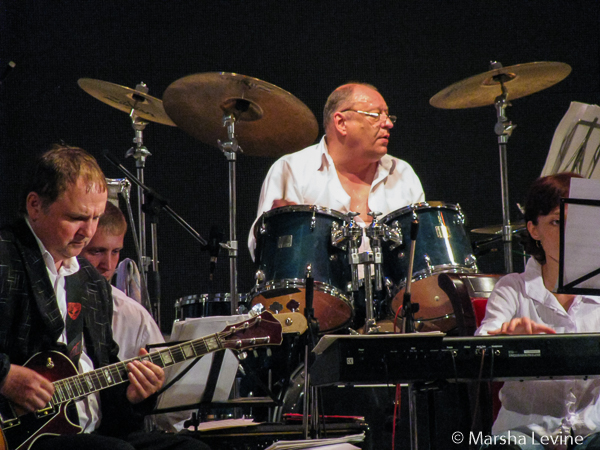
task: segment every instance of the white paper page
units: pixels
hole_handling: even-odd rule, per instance
[[[600,268],[600,207],[582,205],[568,204],[568,209],[565,231],[565,257],[563,286],[595,270]],[[570,198],[600,200],[600,181],[574,178],[571,182]],[[600,274],[576,286],[578,288],[600,289]]]
[[[541,176],[568,171],[579,173],[585,178],[600,179],[600,163],[594,161],[600,147],[600,107],[596,105],[590,105],[578,102],[571,102],[569,109],[557,127],[555,131],[546,162],[542,171]]]

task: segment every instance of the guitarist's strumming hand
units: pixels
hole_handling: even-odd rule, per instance
[[[147,360],[142,361],[136,360],[127,364],[128,374],[130,384],[127,389],[127,399],[133,404],[139,403],[159,390],[163,385],[165,377],[163,369]],[[140,349],[139,357],[149,353],[144,349]]]
[[[41,375],[34,371],[25,367],[12,364],[9,371],[2,384],[0,389],[0,393],[5,397],[28,412],[32,412],[44,408],[50,401],[54,392],[54,388],[53,384]]]

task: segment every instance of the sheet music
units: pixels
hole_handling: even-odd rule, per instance
[[[281,440],[274,443],[265,450],[279,450],[302,449],[309,449],[318,448],[321,450],[359,450],[359,448],[351,444],[351,442],[363,442],[366,434],[362,433],[363,434],[351,435],[345,437],[324,439],[295,440]]]
[[[565,232],[565,240],[564,271],[563,284],[565,285],[595,270],[600,268],[600,207],[585,205],[568,204],[568,211]],[[600,181],[572,178],[569,198],[600,200]],[[600,274],[575,286],[579,288],[600,289]]]
[[[164,409],[177,406],[195,404],[202,400],[214,353],[209,353],[201,358],[185,376],[161,395],[158,402],[157,409]],[[191,318],[174,323],[171,335],[171,341],[182,341],[204,337],[221,331],[227,326],[248,319],[249,315],[236,315],[234,316],[215,316],[200,318]],[[212,401],[225,401],[229,398],[238,368],[238,360],[230,350],[225,350],[225,354]],[[162,429],[170,431],[181,431],[183,427],[183,422],[190,417],[191,411],[183,411],[154,415],[156,422]],[[166,384],[194,361],[190,360],[180,364],[165,369]]]
[[[600,107],[596,105],[590,105],[578,102],[571,102],[570,107],[556,129],[544,167],[541,174],[543,176],[568,171],[579,173],[585,178],[600,179]]]

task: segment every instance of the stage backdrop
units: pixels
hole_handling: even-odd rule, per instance
[[[545,90],[514,101],[506,114],[517,126],[508,143],[508,177],[512,220],[521,220],[515,203],[522,202],[528,186],[541,172],[554,130],[572,101],[598,103],[599,86],[599,1],[548,0],[493,2],[466,0],[458,2],[440,1],[204,1],[144,2],[140,1],[4,0],[0,2],[0,68],[13,60],[17,65],[6,77],[0,89],[0,215],[4,222],[13,218],[21,175],[26,176],[34,155],[59,141],[85,148],[95,155],[109,178],[123,177],[101,154],[107,149],[135,173],[135,161],[124,156],[135,136],[128,115],[97,100],[78,87],[77,79],[87,77],[130,87],[145,81],[151,95],[161,98],[170,83],[189,74],[220,71],[236,72],[270,82],[294,94],[321,120],[325,99],[336,86],[353,79],[375,84],[386,99],[392,113],[400,117],[392,132],[389,153],[410,162],[420,177],[428,199],[460,204],[467,217],[467,229],[502,223],[498,142],[494,129],[496,114],[494,106],[456,110],[440,110],[429,105],[431,96],[455,82],[488,71],[490,59],[507,66],[538,61],[557,61],[569,64],[574,70],[565,80]],[[145,169],[145,182],[170,201],[170,206],[207,239],[212,225],[228,230],[228,162],[216,145],[195,140],[180,129],[150,122],[144,131],[144,143],[150,152]],[[162,286],[162,329],[170,331],[175,300],[185,295],[229,291],[229,265],[225,254],[219,258],[213,284],[208,277],[209,258],[194,239],[163,212],[158,223],[158,248]],[[254,267],[246,248],[247,234],[254,219],[262,180],[274,159],[241,155],[237,164],[237,226],[239,245],[239,292],[249,292],[254,282]],[[502,250],[479,256],[483,271],[503,271]],[[123,255],[134,257],[130,237]],[[515,256],[515,269],[522,269],[522,258]]]

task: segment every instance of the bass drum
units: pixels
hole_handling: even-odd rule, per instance
[[[227,316],[231,315],[231,293],[216,293],[214,294],[197,294],[185,296],[176,300],[175,305],[175,318],[182,320],[189,318],[193,318],[219,316]],[[248,294],[238,293],[238,303],[237,314],[243,314],[248,312]]]
[[[311,265],[314,284],[313,305],[315,316],[318,320],[321,332],[327,332],[341,328],[350,322],[353,316],[352,298],[348,295],[348,285],[352,279],[346,251],[332,245],[331,240],[331,230],[334,223],[340,227],[350,221],[348,217],[336,211],[313,205],[296,205],[277,208],[267,212],[259,219],[254,229],[257,245],[255,254],[258,267],[256,274],[257,285],[251,291],[251,305],[261,304],[267,309],[273,312],[297,312],[304,313],[305,303],[306,274],[307,266]]]
[[[457,327],[452,306],[448,297],[438,285],[438,276],[442,273],[471,273],[477,271],[476,260],[464,227],[464,216],[459,205],[437,202],[415,204],[395,211],[381,219],[381,223],[401,231],[404,241],[403,245],[393,249],[391,243],[385,241],[382,246],[384,274],[392,282],[391,295],[391,311],[394,315],[402,305],[408,275],[411,221],[417,219],[419,223],[412,274],[411,301],[420,305],[415,317],[416,325],[419,331],[431,331],[436,330],[448,332]]]

